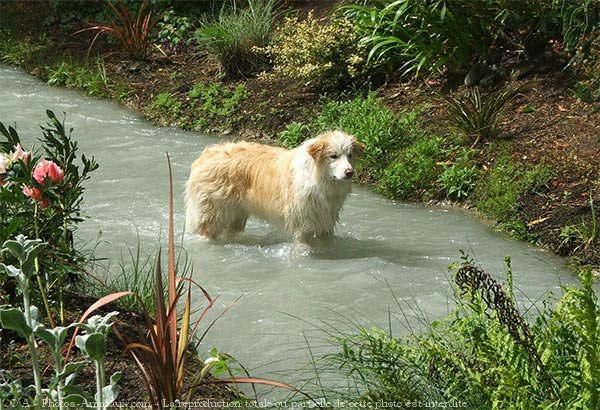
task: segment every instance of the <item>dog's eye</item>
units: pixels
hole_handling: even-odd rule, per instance
[[[352,154],[348,154],[348,159],[351,159],[352,158]]]
[[[333,154],[329,156],[331,157],[329,158],[334,159],[338,159],[339,156],[337,154]]]

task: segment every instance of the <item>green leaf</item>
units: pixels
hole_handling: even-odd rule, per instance
[[[20,310],[15,308],[11,308],[9,309],[0,309],[0,324],[4,329],[15,330],[21,337],[28,338],[32,334],[33,330],[27,323],[24,313]]]
[[[106,353],[106,349],[105,336],[100,333],[92,333],[85,335],[76,337],[76,344],[79,349],[87,356],[94,361],[101,361]]]

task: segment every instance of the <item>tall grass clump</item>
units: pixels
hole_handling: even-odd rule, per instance
[[[252,74],[261,69],[266,62],[263,54],[257,50],[268,45],[274,28],[275,20],[279,13],[276,0],[248,0],[246,7],[238,6],[238,2],[232,1],[223,3],[216,17],[205,17],[201,22],[201,26],[196,32],[196,38],[201,46],[202,46],[219,61],[226,73],[233,76],[244,76]]]
[[[528,315],[523,314],[513,296],[511,281],[512,269],[508,270],[507,285],[503,285],[484,271],[468,263],[458,267],[454,275],[456,296],[456,305],[444,319],[421,323],[422,332],[409,328],[407,336],[393,336],[392,332],[375,327],[366,328],[357,324],[353,334],[338,331],[343,327],[341,323],[334,324],[331,329],[325,326],[326,340],[337,350],[315,360],[312,365],[319,376],[313,375],[314,394],[332,401],[337,399],[348,403],[361,402],[374,407],[379,403],[396,403],[413,408],[430,408],[435,403],[445,403],[447,407],[487,409],[521,408],[525,409],[540,408],[597,408],[600,404],[600,306],[595,292],[591,270],[584,270],[579,273],[580,285],[565,287],[559,300],[547,300],[539,310],[531,309]],[[413,306],[414,311],[420,318],[423,313]],[[410,313],[402,311],[399,316],[406,317]]]

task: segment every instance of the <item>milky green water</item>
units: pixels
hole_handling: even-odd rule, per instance
[[[452,298],[446,266],[460,258],[459,249],[464,249],[485,269],[502,280],[504,255],[512,256],[516,285],[527,297],[521,303],[526,306],[552,291],[559,293],[559,283],[574,283],[574,274],[566,268],[564,260],[527,244],[513,240],[468,213],[458,210],[393,202],[357,185],[345,205],[334,242],[317,248],[311,255],[295,254],[287,237],[261,221],[251,220],[245,233],[237,241],[229,243],[209,243],[191,235],[184,235],[182,240],[193,261],[195,279],[213,296],[219,295],[217,309],[222,309],[241,295],[240,300],[209,333],[200,350],[214,346],[232,354],[259,375],[268,375],[272,370],[296,368],[306,361],[306,349],[294,350],[305,345],[302,333],[321,320],[342,315],[355,317],[370,326],[366,318],[387,327],[388,307],[397,312],[395,299],[385,281],[410,314],[414,308],[433,317],[445,314]],[[28,142],[41,135],[37,126],[46,122],[45,109],[67,113],[67,125],[72,126],[82,153],[95,156],[101,167],[86,184],[84,211],[90,217],[78,230],[79,241],[94,243],[101,230],[103,242],[98,245],[96,255],[117,261],[140,241],[143,252],[152,253],[157,249],[159,236],[165,237],[168,212],[168,178],[165,151],[172,157],[175,189],[175,224],[178,238],[182,238],[184,215],[182,191],[190,165],[206,144],[221,141],[219,137],[153,126],[131,111],[113,102],[87,98],[76,92],[47,86],[17,69],[0,67],[0,122],[16,125],[24,140]],[[393,326],[397,332],[406,331],[394,321]],[[200,303],[201,297],[196,293],[195,302]]]

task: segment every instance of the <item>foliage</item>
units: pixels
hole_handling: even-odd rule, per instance
[[[169,125],[180,119],[182,110],[182,103],[177,99],[175,95],[168,92],[162,92],[157,95],[152,103],[148,106],[148,110],[154,115],[158,116],[162,125]]]
[[[285,129],[279,133],[279,141],[284,147],[289,148],[294,148],[301,144],[307,137],[310,133],[310,128],[307,124],[300,122],[295,122],[295,121],[286,125]]]
[[[336,19],[325,24],[314,18],[311,11],[304,20],[300,20],[296,17],[287,17],[277,33],[272,45],[268,46],[265,50],[272,60],[275,72],[285,76],[322,87],[333,87],[357,77],[362,69],[362,59],[359,54],[356,35],[350,23],[344,19]]]
[[[102,60],[97,60],[96,67],[90,66],[84,66],[69,62],[63,61],[53,66],[45,67],[48,77],[47,84],[54,86],[65,86],[69,88],[77,88],[81,89],[88,95],[96,97],[107,97],[111,95],[111,88],[108,81]]]
[[[93,45],[100,34],[106,33],[112,36],[126,53],[133,59],[137,61],[143,61],[147,59],[151,51],[153,30],[162,16],[152,19],[152,11],[144,12],[148,4],[148,0],[144,0],[141,4],[135,16],[133,16],[127,8],[122,0],[118,0],[117,5],[114,5],[110,0],[106,0],[106,5],[113,11],[115,19],[110,19],[111,24],[90,23],[90,27],[80,30],[77,33],[88,31],[93,31],[98,32],[90,45],[90,50]]]
[[[78,144],[71,139],[72,128],[67,131],[63,122],[59,121],[53,112],[47,111],[49,120],[47,126],[41,128],[43,136],[40,140],[43,152],[28,153],[22,149],[19,135],[13,127],[6,127],[0,122],[0,132],[4,138],[0,145],[0,174],[0,241],[4,242],[18,233],[44,241],[49,244],[39,258],[39,263],[36,267],[39,290],[43,297],[45,292],[60,292],[70,286],[83,261],[83,256],[74,248],[73,233],[77,224],[83,221],[81,210],[82,195],[85,189],[82,185],[99,166],[94,160],[82,155],[78,165],[77,160]],[[2,302],[11,302],[15,296],[14,282],[1,275]],[[12,262],[10,256],[0,254],[0,262]]]
[[[445,169],[437,180],[446,194],[446,197],[453,200],[464,200],[474,188],[476,184],[478,175],[478,170],[476,166],[466,166],[464,167],[454,163],[453,165],[445,167]]]
[[[241,103],[245,101],[248,96],[248,91],[244,83],[240,83],[234,87],[228,87],[217,81],[212,82],[198,82],[191,88],[188,94],[192,107],[197,111],[197,118],[195,122],[195,127],[201,130],[205,129],[207,125],[216,119],[221,125],[221,131],[225,131],[235,119],[234,115],[238,109]]]
[[[174,9],[169,9],[164,12],[161,20],[156,24],[157,34],[157,40],[162,43],[164,43],[171,47],[177,47],[189,45],[193,39],[193,33],[195,29],[195,25],[194,21],[191,17],[178,15]]]
[[[518,218],[517,201],[520,195],[538,186],[545,184],[552,176],[552,170],[542,164],[538,164],[531,166],[520,165],[512,160],[508,152],[501,147],[493,165],[483,176],[475,192],[475,198],[478,209],[498,221],[503,222]]]
[[[473,146],[482,140],[488,140],[495,137],[498,133],[497,125],[500,116],[506,109],[511,102],[521,95],[522,87],[503,89],[489,95],[483,100],[478,87],[471,87],[467,92],[467,96],[466,101],[450,96],[443,96],[451,117],[451,121],[473,141]]]
[[[383,192],[396,198],[406,199],[413,198],[428,199],[433,195],[430,190],[434,183],[438,178],[442,170],[440,162],[446,154],[444,146],[444,140],[440,137],[425,136],[415,141],[409,146],[394,157],[391,163],[384,169],[379,189]]]
[[[60,410],[84,406],[94,401],[98,410],[108,409],[118,396],[117,383],[121,375],[117,372],[112,375],[108,387],[103,380],[106,337],[111,326],[110,322],[117,313],[113,312],[104,317],[96,316],[90,318],[87,324],[73,323],[48,329],[39,319],[37,306],[31,304],[30,292],[31,280],[35,273],[36,260],[47,244],[37,240],[30,240],[20,234],[14,240],[8,240],[3,243],[2,253],[10,253],[18,262],[19,266],[0,264],[0,268],[17,281],[23,297],[23,309],[11,308],[0,308],[0,326],[4,329],[12,330],[27,341],[31,357],[35,393],[33,397],[28,397],[28,389],[13,383],[4,383],[8,386],[13,385],[7,393],[3,385],[0,385],[0,408],[3,408],[4,400],[10,400],[10,408],[14,408],[16,403],[31,404],[37,409],[53,407]],[[77,326],[82,328],[89,334],[77,337],[77,345],[85,355],[95,362],[97,375],[96,394],[94,398],[75,384],[76,372],[86,366],[86,362],[66,362],[63,353],[64,342],[69,331]],[[45,342],[50,349],[54,364],[54,377],[46,389],[42,389],[41,366],[35,338]],[[103,306],[106,302],[100,300],[96,303],[96,307]],[[105,300],[109,301],[120,295],[109,295]],[[88,312],[95,310],[93,305]]]
[[[34,37],[29,35],[18,38],[12,32],[0,30],[0,60],[2,63],[20,66],[26,62],[36,58],[42,53],[51,48],[51,43],[47,36],[44,34]]]
[[[274,26],[275,20],[279,14],[276,0],[248,0],[247,6],[243,8],[237,6],[237,2],[224,2],[216,18],[206,18],[201,21],[201,26],[196,33],[196,38],[200,46],[205,47],[208,53],[216,57],[227,74],[234,76],[245,76],[255,73],[265,65],[264,57],[257,50],[268,45]]]
[[[344,396],[349,403],[359,401],[373,405],[380,402],[421,402],[423,407],[432,402],[456,403],[457,407],[498,409],[505,408],[599,408],[600,309],[590,269],[580,272],[580,287],[566,287],[562,297],[554,304],[548,301],[534,320],[523,315],[512,297],[511,289],[506,290],[487,273],[469,264],[463,264],[455,273],[457,305],[445,318],[426,323],[424,333],[410,332],[409,336],[393,337],[390,333],[376,327],[369,329],[358,326],[354,334],[338,333],[339,323],[331,331],[330,343],[337,347],[336,353],[326,355],[313,364],[320,374],[336,374],[330,386],[318,386],[320,395],[328,400]]]

